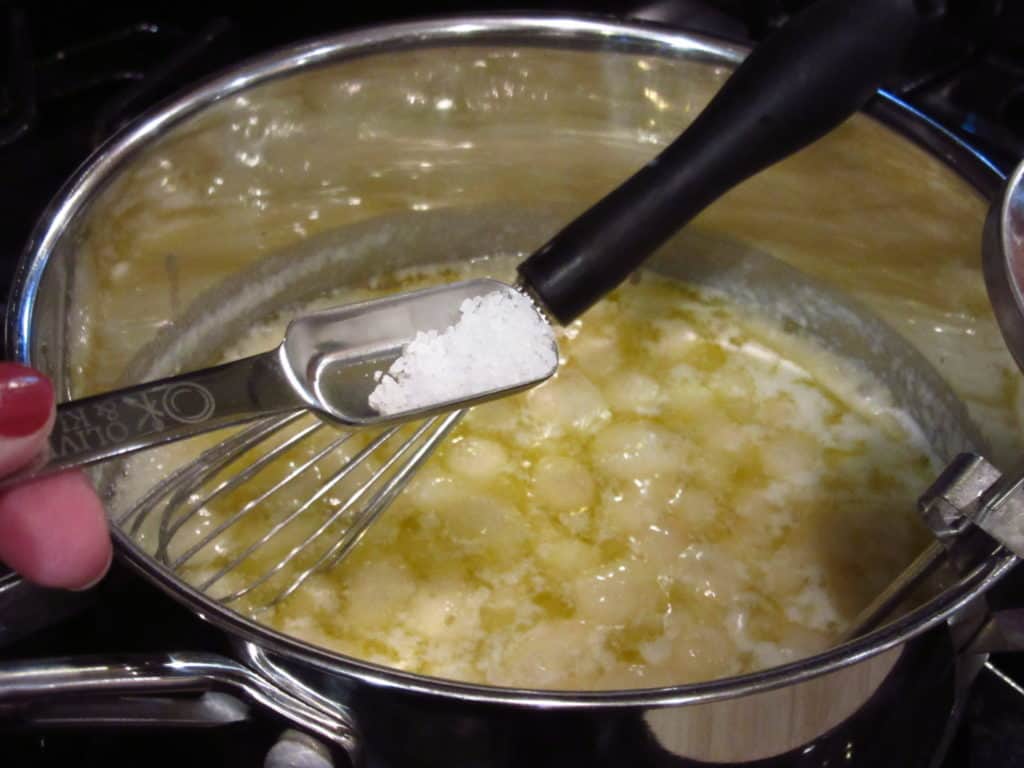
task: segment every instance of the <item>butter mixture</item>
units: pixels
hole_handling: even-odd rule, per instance
[[[295,594],[258,618],[285,632],[353,657],[424,674],[506,686],[557,689],[637,688],[706,680],[783,663],[825,648],[856,614],[923,546],[927,537],[914,514],[914,501],[936,470],[914,426],[892,407],[886,393],[854,365],[715,294],[644,273],[559,333],[561,368],[554,379],[526,393],[475,408],[341,566],[314,576]],[[289,509],[285,498],[266,505],[189,562],[186,577],[199,584]],[[276,560],[346,500],[346,489],[339,486],[243,568],[226,576],[213,591],[237,588]],[[390,278],[365,291],[336,294],[316,307],[470,276],[465,269],[425,270]],[[199,535],[273,481],[269,478],[209,505],[192,535]],[[254,329],[226,358],[258,353],[279,343],[286,317]],[[332,468],[326,467],[289,494],[303,499]],[[369,439],[358,434],[341,451],[349,457]],[[280,468],[279,477],[300,460],[298,450]],[[173,547],[182,552],[190,538],[180,534]]]

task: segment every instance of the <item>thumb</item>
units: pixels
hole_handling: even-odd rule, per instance
[[[10,474],[31,462],[44,448],[55,417],[54,390],[49,379],[37,371],[24,365],[8,362],[0,362],[0,477]]]
[[[0,491],[0,560],[37,584],[50,587],[83,588],[97,581],[106,571],[111,559],[111,545],[103,508],[84,473],[72,471],[30,481]],[[0,362],[0,479],[30,463],[44,449],[55,418],[54,391],[49,379],[34,369],[14,363]]]

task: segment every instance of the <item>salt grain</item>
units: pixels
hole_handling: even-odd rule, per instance
[[[492,390],[508,388],[541,378],[556,366],[557,356],[552,330],[527,297],[515,292],[497,291],[467,299],[460,305],[460,319],[446,330],[421,332],[404,348],[402,354],[385,373],[376,373],[377,386],[369,397],[369,404],[381,414],[389,415],[471,397]]]

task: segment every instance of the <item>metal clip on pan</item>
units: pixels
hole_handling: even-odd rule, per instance
[[[962,454],[954,459],[920,500],[922,516],[937,538],[858,618],[845,637],[851,639],[871,631],[897,612],[919,588],[949,565],[963,582],[976,570],[1003,560],[1008,565],[1024,557],[1024,465],[1004,474],[983,458],[973,454]],[[1023,162],[1009,178],[1002,194],[993,203],[986,221],[982,247],[983,267],[988,293],[1006,345],[1020,367],[1024,370],[1024,166]],[[1024,633],[1015,630],[1015,647],[1024,645]],[[997,627],[1000,617],[995,615],[990,627]]]

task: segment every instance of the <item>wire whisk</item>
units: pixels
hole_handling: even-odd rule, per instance
[[[351,553],[371,525],[392,502],[461,419],[464,409],[431,418],[418,424],[393,426],[371,436],[363,432],[343,431],[302,411],[264,419],[214,445],[158,483],[116,521],[136,539],[144,531],[155,538],[154,558],[201,591],[227,605],[243,601],[253,613],[274,607],[297,591],[313,575],[337,565]]]

